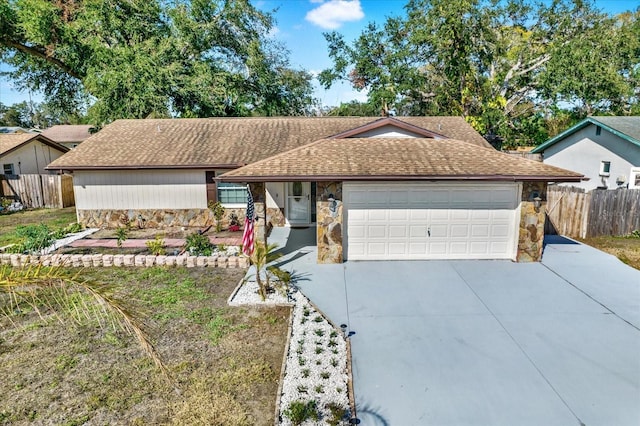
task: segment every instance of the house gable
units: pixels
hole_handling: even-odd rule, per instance
[[[447,139],[448,137],[412,124],[401,121],[391,117],[385,117],[359,127],[351,129],[331,137],[336,139],[347,138],[387,137],[415,137],[439,139]]]

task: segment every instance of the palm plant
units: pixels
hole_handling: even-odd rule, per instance
[[[250,255],[251,264],[255,266],[256,270],[255,276],[259,287],[259,293],[263,301],[266,299],[268,292],[271,288],[270,278],[273,272],[273,267],[267,268],[268,265],[282,256],[282,254],[276,251],[278,247],[276,243],[266,244],[258,241],[251,256]]]
[[[43,319],[45,313],[52,313],[63,324],[69,319],[80,324],[89,321],[98,325],[102,328],[116,327],[134,336],[143,350],[169,380],[168,372],[145,330],[145,325],[138,313],[128,303],[114,295],[115,286],[81,279],[78,273],[73,273],[63,267],[46,267],[38,264],[15,268],[4,266],[0,269],[0,312],[13,323],[13,316],[27,307],[31,308]]]

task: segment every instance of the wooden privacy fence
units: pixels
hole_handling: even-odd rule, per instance
[[[595,190],[588,192],[581,188],[561,186],[549,186],[547,193],[547,226],[544,232],[555,233],[572,237],[584,238],[605,235],[626,235],[640,228],[640,189]]]
[[[25,206],[31,208],[62,208],[75,205],[72,177],[67,175],[51,175],[29,174],[22,174],[20,175],[0,175],[0,196],[12,198],[19,200]]]

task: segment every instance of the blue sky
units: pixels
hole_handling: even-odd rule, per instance
[[[386,17],[403,15],[406,0],[252,0],[255,5],[264,11],[273,11],[277,21],[276,27],[273,32],[273,37],[283,42],[290,52],[291,64],[294,68],[303,69],[316,73],[331,66],[325,41],[322,33],[334,30],[343,34],[348,41],[355,39],[369,22],[383,23]],[[354,91],[346,84],[337,84],[328,90],[324,90],[316,83],[316,97],[320,99],[325,106],[332,106],[355,99],[365,101],[367,94]],[[638,0],[595,0],[596,6],[607,12],[614,14],[633,9],[639,6]],[[10,83],[3,78],[0,82],[0,102],[7,105],[29,99],[29,93],[15,91]],[[35,93],[30,96],[35,101],[41,101],[41,96]],[[6,69],[5,65],[0,65],[0,70]]]

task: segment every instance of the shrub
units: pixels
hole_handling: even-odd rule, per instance
[[[28,225],[24,226],[20,225],[16,228],[15,233],[17,237],[22,239],[21,243],[11,247],[11,251],[18,253],[39,251],[53,244],[54,238],[49,227],[44,224],[40,224],[38,225]]]
[[[219,201],[217,202],[210,202],[208,206],[210,210],[212,210],[214,216],[216,220],[215,227],[216,232],[220,232],[222,228],[222,218],[224,217],[225,209]]]
[[[128,236],[129,228],[127,227],[118,227],[115,232],[117,239],[117,246],[120,247],[122,246],[122,242],[126,240]]]
[[[149,250],[152,254],[157,256],[166,254],[166,250],[165,249],[166,245],[164,240],[158,236],[156,236],[154,240],[145,241],[147,242],[145,244]]]
[[[308,401],[306,402],[297,400],[290,403],[288,408],[284,411],[284,415],[291,420],[292,424],[296,426],[300,425],[305,421],[310,419],[315,420],[319,420],[319,415],[316,402],[314,401]]]
[[[185,249],[189,254],[197,256],[211,256],[214,247],[207,236],[196,232],[187,236],[185,243]]]
[[[349,411],[345,408],[339,404],[335,403],[329,403],[326,407],[328,408],[331,415],[329,419],[327,419],[327,423],[332,426],[336,426],[347,420],[349,416]]]

